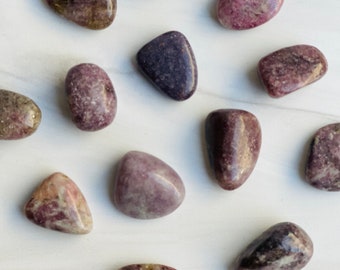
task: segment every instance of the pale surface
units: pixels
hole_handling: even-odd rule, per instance
[[[40,106],[43,116],[41,125],[35,134],[21,141],[0,141],[1,152],[0,156],[1,168],[0,197],[1,210],[0,229],[1,242],[0,269],[30,270],[45,269],[114,270],[125,265],[136,263],[161,263],[182,270],[225,270],[242,249],[268,227],[282,221],[291,221],[301,226],[314,241],[315,253],[305,270],[339,270],[340,230],[340,193],[329,193],[315,189],[304,182],[302,176],[306,146],[317,129],[325,125],[340,121],[339,91],[340,57],[340,2],[336,0],[319,1],[313,0],[285,1],[279,14],[266,24],[254,29],[240,32],[224,29],[215,19],[215,1],[206,0],[174,1],[157,0],[143,1],[119,0],[116,20],[108,29],[98,32],[85,29],[59,17],[38,0],[10,1],[1,2],[0,80],[2,89],[12,90],[30,97]],[[186,187],[186,197],[182,205],[170,215],[160,219],[148,221],[129,218],[114,208],[109,193],[116,165],[120,158],[130,150],[146,151],[165,161],[179,173]],[[257,166],[248,180],[240,189],[230,192],[223,190],[211,180],[207,171],[205,146],[202,140],[204,121],[210,111],[222,108],[246,109],[256,115],[262,126],[263,143]],[[194,51],[198,67],[198,90],[188,101],[176,102],[159,93],[136,69],[135,54],[149,40],[169,30],[177,30],[186,35]],[[83,236],[64,234],[41,228],[26,219],[22,209],[32,192],[42,180],[55,171],[60,171],[68,175],[81,189],[93,214],[94,226],[92,233]],[[109,127],[94,133],[79,131],[71,121],[63,89],[64,79],[69,68],[82,62],[94,62],[107,71],[115,87],[118,103],[118,111],[114,121]],[[329,63],[329,71],[319,82],[279,99],[270,98],[258,82],[255,68],[260,58],[275,50],[300,43],[316,46],[325,54]]]

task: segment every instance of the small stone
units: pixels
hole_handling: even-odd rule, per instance
[[[45,179],[33,194],[31,198],[25,206],[25,213],[28,219],[40,226],[50,229],[67,233],[78,234],[85,234],[90,232],[92,228],[92,217],[86,201],[82,193],[73,181],[64,174],[57,172]]]
[[[318,130],[314,136],[313,140],[311,144],[310,151],[306,167],[305,173],[307,182],[308,182],[315,187],[322,190],[333,191],[340,191],[340,123],[336,123],[325,126]]]
[[[209,157],[210,164],[218,184],[224,189],[229,190],[233,190],[241,186],[247,180],[254,168],[258,158],[262,141],[260,124],[255,116],[247,111],[234,109],[221,109],[212,112],[207,116],[205,125],[207,149]]]
[[[274,17],[279,11],[283,3],[283,0],[222,0],[218,0],[217,5],[217,18],[221,25],[227,28],[238,30],[242,30],[249,29],[259,26],[265,23]]]
[[[168,165],[159,159],[149,154],[136,151],[130,151],[122,159],[119,165],[116,176],[113,195],[116,207],[125,214],[131,217],[141,219],[152,219],[162,217],[171,213],[181,205],[185,195],[185,190],[183,182],[177,173]]]
[[[116,15],[117,5],[116,0],[89,0],[85,1],[81,0],[75,0],[71,1],[65,0],[46,0],[47,4],[57,13],[69,20],[74,22],[79,25],[94,30],[98,30],[106,28],[111,25]]]
[[[313,252],[313,244],[310,238],[304,230],[297,225],[289,222],[283,222],[273,226],[267,230],[250,244],[240,255],[236,261],[235,266],[235,270],[291,270],[298,270],[303,268],[311,259]]]
[[[323,77],[327,70],[328,66],[325,56],[315,47],[308,45],[294,45],[296,46],[287,47],[274,52],[266,56],[259,61],[258,68],[258,74],[263,84],[269,95],[275,98],[281,97],[299,89],[316,81]]]
[[[157,264],[133,264],[121,268],[118,270],[175,270],[177,269],[168,266]]]
[[[26,137],[30,135],[35,132],[40,124],[41,120],[41,110],[34,101],[27,97],[23,95],[10,91],[4,90],[0,90],[0,140],[6,140],[21,139]]]
[[[182,33],[175,31],[170,31],[157,37],[142,47],[137,54],[137,63],[142,71],[154,84],[157,88],[173,99],[179,101],[185,100],[192,96],[196,89],[197,83],[197,68],[195,58],[191,47],[187,39]]]
[[[97,65],[88,63],[83,63],[71,68],[67,74],[65,84],[66,93],[73,121],[79,129],[86,131],[96,131],[104,128],[111,124],[115,116],[117,108],[117,100],[113,85],[107,73]]]

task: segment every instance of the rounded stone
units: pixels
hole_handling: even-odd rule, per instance
[[[176,270],[176,269],[171,267],[159,264],[133,264],[121,268],[118,270]]]

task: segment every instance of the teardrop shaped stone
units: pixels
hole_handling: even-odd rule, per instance
[[[328,68],[327,60],[320,50],[310,45],[294,45],[296,46],[287,47],[276,51],[262,58],[258,64],[258,74],[263,84],[269,95],[275,98],[281,97],[286,95],[318,80],[324,76]]]
[[[323,127],[318,130],[314,136],[310,147],[310,151],[306,167],[305,173],[307,182],[319,189],[330,191],[340,191],[340,123],[335,123]]]
[[[80,190],[72,180],[64,174],[57,172],[45,179],[33,194],[31,198],[27,203],[25,207],[25,213],[28,219],[40,226],[50,229],[73,234],[84,234],[89,233],[92,229],[92,216],[90,210],[84,197]]]
[[[229,190],[233,190],[241,186],[247,180],[254,168],[258,158],[262,141],[260,124],[255,116],[247,111],[234,109],[221,109],[212,112],[207,116],[205,125],[207,149],[209,157],[210,164],[218,184],[224,189]]]
[[[184,185],[180,177],[171,167],[161,160],[147,153],[136,151],[131,151],[124,155],[119,164],[114,185],[114,201],[117,208],[125,214],[134,218],[143,219],[150,219],[162,217],[171,213],[181,205],[185,195],[185,190]]]
[[[259,26],[267,22],[275,16],[279,11],[283,3],[283,0],[223,0],[218,0],[217,5],[217,18],[221,25],[227,28],[238,30],[242,30],[249,29]]]
[[[30,135],[35,132],[40,124],[41,120],[41,111],[37,104],[32,100],[25,96],[11,91],[5,90],[0,90],[0,139],[4,140],[21,139],[26,137]]]
[[[273,270],[298,270],[303,268],[310,260],[313,254],[313,244],[310,238],[304,230],[294,223],[288,222],[284,222],[272,226],[250,244],[239,256],[235,264],[235,270],[258,270],[262,269]]]
[[[89,63],[84,63],[75,66],[68,71],[65,81],[65,86],[67,98],[73,121],[79,129],[86,131],[96,131],[104,128],[111,124],[115,116],[117,108],[117,100],[113,85],[109,77],[105,71],[97,65]]]
[[[197,70],[196,61],[191,47],[186,37],[181,33],[177,31],[170,31],[157,37],[142,47],[137,54],[137,63],[142,71],[154,84],[157,88],[173,99],[179,101],[185,100],[192,96],[196,89],[197,83]]]
[[[133,264],[121,268],[118,270],[175,270],[177,269],[168,266],[157,264]]]
[[[57,13],[69,20],[74,22],[81,26],[91,29],[96,30],[103,29],[109,26],[113,21],[116,15],[117,5],[116,0],[85,0],[87,1],[79,0],[46,0],[48,5]]]

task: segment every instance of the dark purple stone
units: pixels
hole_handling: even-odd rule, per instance
[[[118,270],[175,270],[177,269],[168,266],[157,264],[132,264],[134,265],[129,265],[121,268]]]
[[[305,171],[306,179],[310,184],[319,189],[330,191],[340,191],[340,123],[336,123],[325,126],[318,130],[314,136],[313,140],[311,144],[310,151]]]
[[[140,68],[143,72],[154,84],[157,88],[165,93],[174,100],[181,101],[187,99],[192,96],[196,89],[197,83],[197,68],[195,58],[191,47],[187,39],[182,33],[175,31],[170,31],[157,37],[142,47],[137,54],[137,62]]]
[[[303,268],[310,260],[313,254],[313,244],[310,238],[304,230],[297,225],[289,222],[283,222],[273,226],[267,230],[250,244],[239,256],[236,261],[234,270],[298,270]]]
[[[259,155],[261,144],[261,129],[257,118],[252,114],[244,110],[230,109],[222,109],[211,112],[207,117],[205,126],[206,132],[206,141],[210,164],[215,175],[216,180],[223,189],[230,190],[238,188],[247,180],[254,168]]]

